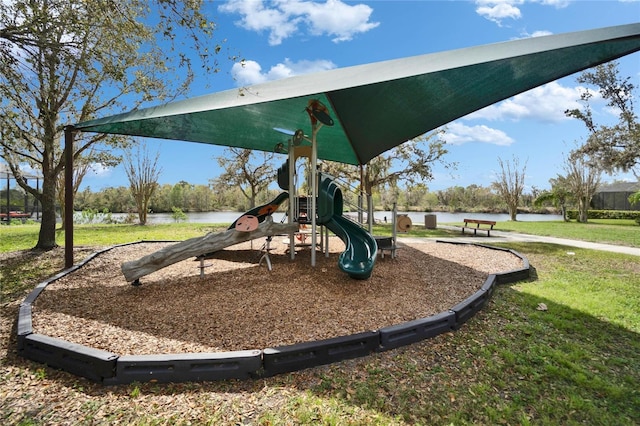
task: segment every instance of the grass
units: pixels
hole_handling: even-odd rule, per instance
[[[580,240],[592,242],[607,243],[635,247],[640,247],[640,227],[634,220],[619,220],[593,219],[586,223],[555,221],[527,222],[522,222],[518,221],[514,222],[508,221],[496,223],[495,229],[503,231],[512,231],[521,233]]]
[[[75,246],[92,245],[103,245],[107,246],[141,240],[183,240],[204,235],[208,232],[216,232],[226,229],[229,224],[172,223],[174,224],[156,224],[143,226],[128,224],[98,225],[74,225],[74,242]],[[39,224],[30,224],[5,227],[0,225],[0,253],[21,250],[27,250],[35,246],[38,240]],[[415,237],[424,237],[431,238],[457,235],[457,233],[444,229],[431,230],[420,227],[415,227],[407,235]],[[390,224],[374,225],[373,234],[391,237],[392,229]],[[59,245],[64,245],[64,230],[56,230],[56,239]]]
[[[588,241],[623,245],[640,248],[640,226],[632,220],[615,220],[595,219],[586,224],[574,222],[552,221],[528,222],[511,221],[499,222],[496,226],[497,230]],[[74,230],[74,242],[75,246],[92,245],[111,245],[143,240],[183,240],[203,235],[208,232],[224,230],[230,224],[210,224],[175,223],[171,224],[157,224],[144,226],[127,224],[113,225],[75,225]],[[29,225],[0,226],[0,253],[33,248],[38,240],[39,224],[27,224]],[[434,238],[460,236],[460,232],[442,228],[426,229],[421,226],[414,226],[408,233],[398,233],[402,236]],[[375,224],[373,230],[373,235],[392,236],[392,224]],[[56,238],[59,244],[64,244],[64,231],[58,229]],[[448,225],[463,225],[457,223]]]
[[[4,359],[0,357],[0,393],[8,398],[0,401],[0,424],[86,423],[105,424],[116,422],[131,424],[236,424],[285,425],[433,424],[438,425],[495,424],[640,425],[640,262],[634,256],[540,243],[510,243],[504,245],[525,255],[535,269],[536,280],[498,287],[489,305],[457,331],[417,344],[345,362],[261,380],[161,385],[148,383],[106,388],[18,357],[5,334],[15,331],[5,325],[1,328]],[[76,244],[110,244],[141,239],[185,239],[215,228],[201,225],[178,224],[147,227],[76,227]],[[589,240],[591,233],[602,233],[612,243],[619,234],[640,234],[640,227],[595,222],[591,224],[537,224],[504,222],[517,231],[553,232],[556,236],[565,225],[576,238]],[[61,260],[56,258],[41,266],[39,257],[2,265],[3,271],[22,269],[28,273],[23,290],[10,295],[15,302],[40,279],[59,271]],[[30,247],[34,233],[19,231],[18,226],[0,229],[1,247]],[[17,312],[16,303],[3,304],[2,324],[12,324]],[[429,236],[443,236],[440,231],[416,230]],[[373,230],[377,236],[390,231],[388,226]],[[537,309],[540,303],[546,304],[547,311]]]
[[[456,333],[416,345],[420,348],[400,349],[391,362],[384,356],[356,362],[356,367],[333,366],[315,391],[328,397],[338,394],[344,399],[353,399],[357,405],[401,416],[407,423],[458,424],[636,424],[640,421],[640,327],[638,312],[640,277],[636,258],[588,250],[574,250],[576,254],[567,260],[567,247],[544,244],[510,244],[511,248],[527,255],[537,270],[538,280],[499,287],[488,307]],[[544,303],[549,310],[537,311],[538,303]],[[566,270],[577,270],[575,275],[567,274]]]
[[[172,224],[157,224],[144,226],[127,224],[95,225],[74,225],[74,242],[75,246],[89,245],[94,246],[107,246],[141,240],[183,240],[204,235],[208,232],[225,230],[228,224],[203,224],[176,223]],[[0,253],[5,252],[30,249],[36,245],[38,238],[39,224],[31,224],[15,226],[0,226]],[[58,244],[64,245],[64,230],[56,230],[56,240]]]

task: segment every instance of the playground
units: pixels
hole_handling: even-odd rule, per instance
[[[67,213],[74,209],[71,185],[74,131],[156,137],[239,147],[288,154],[288,160],[278,172],[278,185],[289,194],[287,223],[274,224],[270,215],[285,198],[243,214],[229,230],[173,244],[134,243],[105,250],[82,263],[73,265],[73,217],[65,217],[65,262],[70,270],[36,287],[21,306],[17,324],[18,350],[26,357],[109,385],[151,380],[165,382],[269,376],[396,348],[458,329],[488,302],[497,284],[530,278],[529,261],[515,252],[485,247],[444,243],[404,245],[401,256],[378,260],[378,243],[372,234],[343,215],[343,194],[333,178],[320,170],[318,159],[363,165],[379,154],[477,109],[588,67],[637,51],[639,47],[626,39],[631,35],[637,36],[638,26],[631,25],[548,37],[542,50],[538,39],[512,41],[498,46],[481,46],[450,56],[433,54],[266,83],[242,97],[234,90],[91,121],[65,128]],[[295,239],[305,217],[310,221],[310,245],[297,249]],[[382,109],[378,103],[361,101],[379,97],[381,84],[389,95]],[[308,157],[308,167],[298,178],[296,158]],[[442,91],[442,80],[457,90]],[[300,194],[303,177],[309,192]],[[265,237],[265,244],[254,248],[257,239]],[[302,194],[308,200],[303,206],[299,201]]]
[[[523,260],[509,252],[475,246],[430,242],[403,245],[395,259],[378,260],[374,276],[367,280],[350,280],[335,264],[345,245],[336,237],[330,237],[329,257],[319,256],[315,269],[308,266],[310,251],[309,247],[297,249],[296,261],[291,262],[282,238],[275,238],[270,256],[273,268],[269,272],[264,262],[259,266],[259,241],[243,243],[224,250],[208,261],[210,265],[202,279],[198,271],[198,262],[188,259],[148,275],[140,287],[129,286],[120,272],[120,261],[155,251],[169,243],[149,243],[121,246],[100,255],[78,270],[50,284],[38,298],[34,306],[33,325],[35,332],[122,355],[136,355],[232,351],[267,348],[338,337],[400,324],[446,311],[479,290],[489,274],[523,268]]]

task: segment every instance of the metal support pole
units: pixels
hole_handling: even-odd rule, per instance
[[[371,234],[372,233],[374,220],[374,216],[373,201],[372,196],[371,194],[367,194],[367,200],[368,212],[367,214],[368,230]]]
[[[74,265],[73,244],[73,177],[73,126],[65,126],[65,144],[64,148],[65,164],[65,217],[63,218],[65,227],[65,267],[68,268]]]
[[[6,204],[6,217],[5,217],[7,224],[10,224],[10,184],[9,169],[7,169],[7,183]]]
[[[290,139],[289,141],[288,152],[288,160],[289,166],[288,170],[289,184],[289,218],[288,223],[292,224],[294,220],[295,210],[295,204],[297,201],[297,191],[295,183],[295,168],[296,166],[295,161],[294,147]],[[292,230],[289,235],[289,241],[290,259],[295,260],[295,234]]]
[[[329,256],[329,231],[327,227],[325,225],[322,229],[324,230],[324,242],[325,240],[324,247],[325,257],[328,258]]]
[[[364,224],[364,212],[363,201],[365,197],[364,182],[364,166],[359,164],[360,180],[360,184],[358,200],[358,221],[360,224]]]
[[[40,207],[38,199],[34,197],[34,200],[36,212],[36,220],[39,221],[40,219]],[[38,192],[40,191],[39,184],[39,178],[37,178],[36,183],[36,192],[40,193]]]
[[[396,247],[397,235],[397,207],[395,202],[393,203],[392,214],[392,245]]]
[[[312,131],[312,142],[311,165],[311,194],[312,198],[311,203],[311,215],[312,223],[311,234],[311,242],[312,246],[311,253],[311,266],[315,268],[316,262],[316,246],[317,240],[316,231],[317,227],[316,220],[317,188],[317,133],[322,124],[314,124]]]

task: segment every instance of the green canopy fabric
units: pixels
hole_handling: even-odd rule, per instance
[[[404,142],[482,108],[538,86],[640,50],[640,23],[505,42],[320,72],[221,92],[81,123],[74,126],[76,130],[179,140],[273,152],[276,143],[286,142],[287,137],[274,129],[302,130],[308,134],[311,130],[310,120],[305,110],[310,100],[317,99],[327,107],[336,125],[322,127],[317,140],[318,158],[352,164],[365,164],[374,157]]]

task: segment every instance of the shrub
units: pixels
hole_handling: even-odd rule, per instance
[[[172,207],[172,218],[173,218],[175,222],[186,221],[188,218],[181,208],[177,207],[173,206],[175,207]]]
[[[640,224],[640,211],[618,210],[589,210],[587,217],[589,219],[630,219],[635,221]],[[571,220],[576,220],[578,216],[578,210],[567,210],[567,218]]]

